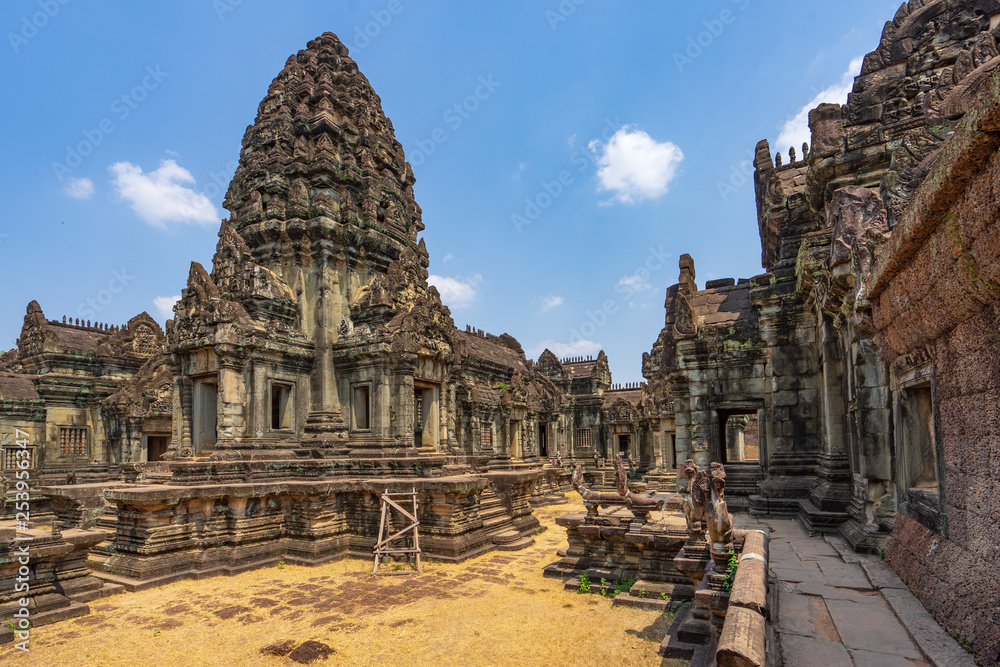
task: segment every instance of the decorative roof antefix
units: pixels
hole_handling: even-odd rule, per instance
[[[23,368],[19,362],[18,352],[16,348],[0,353],[0,372],[19,373],[23,371]]]
[[[118,391],[103,401],[105,408],[131,418],[164,417],[171,415],[172,407],[173,375],[166,363],[164,356],[159,354],[146,361],[135,376],[123,380]]]
[[[636,406],[624,398],[618,396],[610,406],[604,408],[604,419],[607,424],[638,424],[639,420],[639,412]]]
[[[553,352],[546,348],[540,356],[536,366],[542,372],[547,374],[552,373],[559,374],[561,375],[563,371],[563,365]]]
[[[181,300],[175,305],[174,336],[170,343],[192,342],[200,337],[209,335],[215,326],[221,324],[232,324],[234,329],[233,333],[246,333],[254,328],[253,322],[241,304],[223,298],[214,282],[201,264],[192,261],[187,286],[183,291]]]
[[[97,352],[99,356],[119,358],[131,357],[141,359],[148,359],[161,356],[165,349],[166,337],[162,328],[148,313],[144,312],[131,319],[125,327],[118,328],[107,336],[97,347]]]
[[[236,231],[232,220],[222,220],[211,278],[221,294],[226,298],[238,302],[256,319],[264,321],[277,320],[291,327],[297,326],[298,310],[294,292],[286,282],[269,269],[255,262],[250,248],[245,241]]]
[[[17,347],[20,358],[40,353],[57,344],[57,337],[50,329],[39,303],[33,300],[28,305],[22,328],[21,334],[17,341]]]

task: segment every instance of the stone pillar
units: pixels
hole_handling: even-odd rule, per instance
[[[843,362],[839,339],[831,321],[825,319],[822,329],[822,367],[821,406],[823,421],[823,449],[817,469],[818,479],[810,494],[810,500],[820,511],[845,513],[852,496],[852,488],[848,454],[845,435],[846,414],[843,390]]]
[[[323,260],[318,260],[317,292],[314,319],[315,360],[311,380],[311,407],[305,426],[306,439],[324,441],[345,440],[347,427],[342,415],[333,360],[332,346],[335,341],[338,322],[336,316],[336,305],[333,293],[338,283],[336,279],[329,276],[331,270]]]
[[[231,441],[244,435],[245,427],[244,405],[245,389],[242,372],[237,361],[228,360],[220,360],[218,380],[218,391],[219,407],[217,415],[217,428],[219,441]]]

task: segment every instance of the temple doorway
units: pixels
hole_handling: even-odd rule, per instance
[[[147,462],[155,462],[163,460],[163,456],[166,454],[170,437],[169,435],[147,435]]]
[[[628,459],[631,455],[630,449],[631,445],[631,435],[623,434],[617,436],[618,442],[618,454],[623,458]]]
[[[721,451],[723,463],[759,463],[760,458],[758,413],[755,409],[744,411],[732,411],[720,412],[720,421]]]

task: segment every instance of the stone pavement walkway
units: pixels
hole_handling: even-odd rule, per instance
[[[854,553],[840,536],[809,536],[798,522],[791,520],[759,520],[744,514],[734,516],[738,528],[763,530],[770,533],[769,563],[772,591],[771,623],[776,634],[778,654],[774,663],[788,667],[973,667],[972,658],[942,629],[887,565],[878,558]]]

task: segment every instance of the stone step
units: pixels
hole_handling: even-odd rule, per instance
[[[516,530],[511,529],[492,535],[492,541],[496,544],[511,544],[522,538]]]
[[[126,590],[123,585],[104,582],[101,587],[95,590],[73,596],[74,601],[84,603],[122,593]]]
[[[535,540],[531,537],[523,537],[514,542],[503,544],[495,544],[495,551],[518,551],[531,546],[535,544]]]
[[[676,603],[670,599],[665,600],[659,597],[640,597],[634,596],[627,592],[618,594],[614,599],[615,606],[619,606],[635,608],[646,611],[655,611],[661,613],[668,611],[672,606],[676,607]]]
[[[38,627],[68,619],[87,615],[90,611],[88,604],[77,602],[71,602],[70,604],[56,609],[33,613],[30,619],[33,627]],[[14,641],[15,637],[13,630],[4,625],[0,630],[0,644],[2,644]]]

